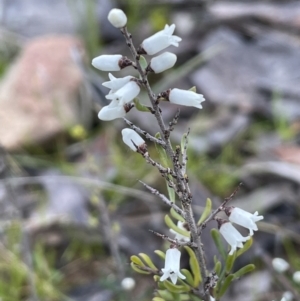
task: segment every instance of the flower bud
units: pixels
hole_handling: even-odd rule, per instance
[[[300,271],[296,271],[293,275],[293,281],[298,284],[300,284]]]
[[[119,71],[124,68],[128,66],[132,65],[132,61],[131,61],[126,57],[123,56],[119,54],[115,54],[117,55],[101,55],[97,57],[92,60],[92,65],[96,68],[103,71]]]
[[[202,107],[201,103],[205,100],[202,94],[199,94],[192,91],[185,90],[174,88],[175,89],[170,89],[165,92],[160,93],[159,96],[165,98],[172,103],[185,106],[192,106],[197,108],[202,109]]]
[[[130,277],[128,277],[124,278],[121,282],[121,285],[123,289],[128,291],[132,290],[135,286],[135,281],[134,279]]]
[[[272,264],[275,271],[279,273],[282,273],[288,270],[290,266],[288,262],[285,260],[281,258],[275,258],[272,260]]]
[[[133,151],[137,151],[137,147],[143,149],[145,148],[145,142],[134,130],[126,128],[122,130],[122,134],[123,142],[130,147]]]
[[[156,73],[160,73],[174,66],[177,60],[177,56],[174,54],[169,52],[165,52],[151,59],[150,64],[149,66],[152,71]]]
[[[117,9],[115,8],[111,10],[108,15],[108,19],[109,21],[114,27],[119,28],[125,27],[127,23],[127,17],[124,12],[120,9]]]
[[[174,24],[170,26],[166,24],[164,29],[156,33],[148,38],[144,40],[138,49],[138,53],[140,54],[144,54],[153,55],[171,45],[178,47],[179,43],[182,39],[181,38],[177,36],[173,36],[173,33],[175,29],[175,24]]]

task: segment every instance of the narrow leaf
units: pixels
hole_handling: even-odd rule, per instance
[[[165,253],[163,251],[159,250],[155,250],[154,253],[158,255],[164,262],[165,259]]]
[[[157,144],[155,144],[156,149],[159,155],[160,160],[163,166],[172,166],[172,164],[171,164],[167,154],[165,150],[161,145]],[[168,194],[170,201],[175,202],[175,192],[173,188],[169,187],[169,186],[166,180],[167,191],[168,189]],[[154,136],[159,139],[161,137],[160,133],[158,133]]]
[[[167,226],[171,229],[172,229],[178,233],[184,235],[182,236],[190,237],[190,233],[189,232],[182,229],[181,229],[175,225],[173,221],[168,214],[167,216],[166,214],[165,218],[165,222]]]
[[[167,290],[157,290],[158,295],[164,299],[165,300],[173,300],[173,297],[171,293]]]
[[[218,230],[216,229],[212,229],[211,231],[211,235],[220,254],[225,261],[226,259],[226,254],[223,243],[222,242],[220,234]]]
[[[143,70],[145,70],[148,64],[147,61],[144,56],[140,55],[140,57],[139,61],[141,66]]]
[[[219,277],[221,274],[222,265],[220,261],[217,261],[214,267],[214,270]]]
[[[154,301],[164,301],[166,300],[160,297],[155,297],[151,300]]]
[[[252,245],[253,241],[252,237],[250,237],[250,239],[245,242],[243,246],[243,248],[239,249],[236,253],[236,255],[237,257],[241,255],[247,251]]]
[[[138,254],[149,267],[153,269],[158,270],[156,266],[154,264],[151,259],[147,254],[143,253],[140,253]]]
[[[132,261],[131,264],[130,264],[133,270],[138,273],[142,274],[146,274],[149,275],[150,273],[151,272],[144,271],[139,269],[138,266],[136,266]]]
[[[186,269],[181,269],[181,273],[187,278],[185,280],[190,286],[194,287],[194,279],[190,271]]]
[[[227,256],[225,265],[226,269],[226,274],[229,274],[231,271],[235,261],[236,257],[236,253],[235,251],[233,255],[229,255]]]
[[[135,264],[141,266],[145,266],[145,265],[139,257],[135,255],[132,255],[130,258],[131,261]]]
[[[197,86],[194,86],[190,88],[189,91],[195,92],[196,93],[197,92],[196,87]]]
[[[144,112],[148,112],[148,114],[151,110],[150,108],[140,103],[139,99],[137,98],[136,97],[133,101],[135,105],[135,108],[139,111]]]
[[[208,217],[211,212],[212,206],[212,201],[208,198],[207,197],[206,204],[205,208],[197,224],[198,226],[203,222],[204,222],[207,217]]]
[[[218,294],[218,298],[217,299],[221,298],[225,293],[229,287],[231,283],[234,278],[234,275],[231,274],[227,276],[224,281],[220,290]]]
[[[196,256],[194,252],[190,247],[186,246],[184,247],[188,253],[190,258],[189,261],[190,267],[192,271],[194,278],[193,288],[194,287],[198,287],[202,280],[201,278],[201,274],[198,262]]]
[[[172,208],[171,207],[170,212],[171,216],[177,220],[183,222],[185,221],[183,217],[179,214]]]
[[[239,278],[247,273],[251,272],[255,269],[255,265],[253,264],[249,264],[245,266],[238,271],[234,273],[234,275],[235,279]]]
[[[169,281],[165,279],[164,284],[167,290],[173,293],[181,294],[180,293],[191,291],[189,290],[191,289],[187,287],[182,285],[175,285]]]

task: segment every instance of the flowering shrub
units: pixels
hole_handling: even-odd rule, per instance
[[[100,110],[98,118],[105,121],[122,117],[129,127],[122,130],[123,141],[132,150],[143,156],[147,162],[154,166],[165,180],[170,192],[168,197],[145,183],[141,182],[149,191],[156,195],[166,204],[170,207],[170,215],[166,215],[165,222],[174,238],[151,231],[156,235],[170,242],[170,248],[165,252],[158,250],[154,252],[165,261],[164,269],[156,267],[149,256],[143,253],[131,256],[131,266],[137,272],[143,274],[152,274],[158,287],[154,301],[171,300],[220,300],[228,288],[231,282],[254,269],[254,265],[250,264],[233,273],[234,260],[251,246],[253,233],[258,230],[256,223],[264,218],[256,213],[252,214],[241,209],[227,206],[228,202],[233,198],[238,189],[217,208],[213,211],[211,201],[207,200],[205,208],[197,223],[192,206],[192,196],[186,171],[187,163],[187,155],[188,133],[184,134],[181,145],[174,149],[170,140],[170,135],[179,118],[179,111],[167,127],[164,121],[159,104],[163,101],[168,101],[174,104],[202,109],[202,104],[205,100],[203,95],[196,93],[194,88],[187,91],[176,88],[169,89],[156,95],[150,87],[147,76],[150,72],[159,73],[175,66],[177,56],[169,51],[153,57],[148,64],[142,54],[154,55],[170,46],[178,47],[181,38],[173,34],[175,30],[175,25],[165,25],[164,29],[145,39],[138,48],[134,46],[131,35],[126,28],[127,18],[123,11],[114,8],[108,15],[108,19],[113,26],[120,29],[131,51],[133,59],[131,60],[121,54],[101,55],[93,59],[92,65],[103,71],[117,71],[131,66],[139,72],[139,78],[129,75],[123,78],[116,78],[109,72],[109,80],[102,85],[110,89],[106,97],[112,102]],[[132,108],[154,114],[161,131],[155,135],[148,133],[124,118]],[[204,254],[201,236],[208,223],[217,221],[218,230],[214,229],[210,232],[220,252],[220,256],[215,256],[215,268],[211,271],[207,270],[205,257],[215,254]],[[163,162],[171,161],[173,166],[164,166],[150,157],[145,140],[153,142],[162,150]],[[180,268],[181,247],[186,250],[190,259],[190,270]],[[151,103],[151,107],[144,107],[137,98],[141,90],[145,88]],[[249,230],[249,236],[243,237],[232,223],[237,224]],[[230,252],[225,250],[221,234],[230,247]],[[221,211],[225,212],[229,220],[221,219],[218,215]]]

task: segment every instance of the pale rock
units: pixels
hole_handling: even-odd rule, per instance
[[[0,133],[0,144],[10,150],[27,145],[42,143],[64,132],[70,127],[81,122],[80,117],[82,114],[78,98],[79,88],[83,81],[83,76],[81,70],[71,56],[71,51],[77,49],[80,53],[84,53],[80,41],[73,37],[69,36],[54,36],[56,35],[38,38],[31,41],[26,45],[16,60],[9,68],[0,85],[0,118],[1,122]]]

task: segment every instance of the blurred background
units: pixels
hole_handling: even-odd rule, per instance
[[[109,76],[91,67],[91,59],[102,54],[129,54],[121,34],[107,20],[108,11],[114,7],[122,8],[128,16],[128,27],[136,47],[147,37],[169,24],[176,24],[175,34],[183,38],[179,48],[169,47],[178,57],[175,68],[149,78],[155,94],[172,87],[186,89],[196,86],[206,99],[201,110],[181,106],[180,121],[171,136],[174,145],[180,142],[182,134],[190,127],[188,172],[194,200],[195,214],[200,216],[207,197],[211,198],[216,208],[242,181],[243,185],[231,204],[252,212],[257,211],[265,217],[254,237],[254,245],[236,264],[236,269],[250,262],[256,265],[256,271],[236,282],[222,300],[247,301],[282,300],[283,292],[290,291],[293,297],[285,300],[299,300],[300,284],[293,281],[292,274],[300,268],[300,206],[300,1],[247,1],[145,0],[141,1],[79,0],[0,0],[0,286],[0,301],[39,301],[72,300],[76,301],[151,300],[155,286],[152,277],[136,274],[130,270],[130,256],[141,252],[149,254],[160,268],[165,264],[152,252],[167,245],[147,230],[170,234],[163,220],[169,209],[162,205],[159,199],[150,194],[138,183],[139,179],[167,194],[165,183],[157,171],[122,143],[121,130],[126,126],[122,119],[104,123],[96,118],[99,108],[108,104],[105,95],[109,92],[101,85]],[[157,130],[153,115],[132,110],[127,118],[154,136]],[[203,240],[207,254],[217,254],[208,230],[217,224],[213,221],[205,231]],[[274,257],[284,258],[291,267],[284,273],[277,273],[271,262]],[[178,106],[162,103],[163,114],[167,123],[174,117]],[[123,291],[119,281],[125,277],[133,277],[137,285],[130,291]],[[137,75],[134,69],[126,68],[114,76]],[[155,146],[149,143],[149,151],[155,159]],[[208,268],[213,269],[213,258],[207,256]],[[183,253],[182,266],[188,266],[188,257]],[[146,95],[140,94],[140,101],[146,101]]]

